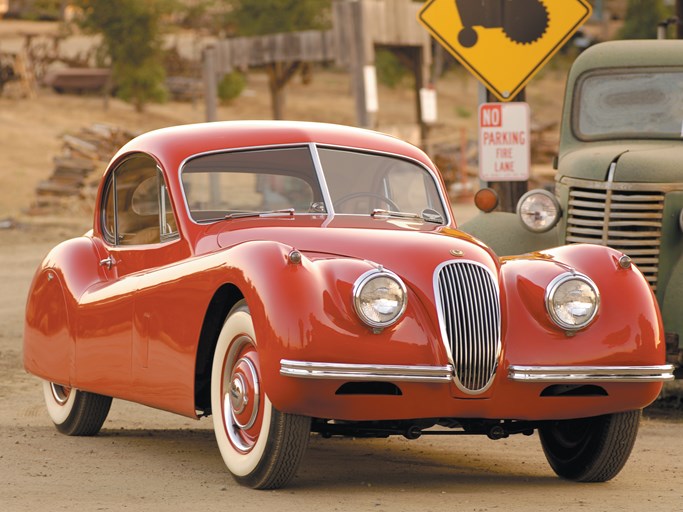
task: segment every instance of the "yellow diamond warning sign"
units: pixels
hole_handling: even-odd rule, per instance
[[[569,39],[591,14],[591,7],[586,0],[428,0],[418,15],[419,22],[456,58],[478,78],[500,101],[508,101],[514,98],[527,83]]]

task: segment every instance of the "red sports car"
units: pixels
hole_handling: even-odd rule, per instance
[[[615,476],[626,462],[636,436],[641,409],[654,400],[673,369],[665,363],[663,332],[657,305],[647,281],[624,253],[602,246],[576,245],[500,259],[486,246],[457,229],[441,175],[423,151],[397,139],[366,130],[323,124],[286,122],[229,122],[167,128],[142,135],[124,146],[113,159],[101,182],[91,232],[55,246],[37,270],[27,302],[24,347],[25,369],[42,379],[48,413],[59,431],[69,435],[94,435],[102,428],[113,396],[195,418],[212,415],[218,446],[228,468],[238,482],[256,488],[282,487],[294,476],[312,432],[325,436],[420,436],[436,432],[482,434],[494,439],[537,430],[549,463],[559,476],[578,481],[605,481]]]

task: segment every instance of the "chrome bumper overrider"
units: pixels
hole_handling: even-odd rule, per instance
[[[527,366],[511,365],[508,370],[508,375],[511,380],[527,382],[568,383],[617,382],[653,382],[674,380],[672,364],[653,366]]]
[[[440,366],[403,365],[350,364],[344,363],[323,363],[288,360],[284,359],[280,361],[281,365],[280,374],[284,376],[302,378],[362,381],[421,382],[421,383],[450,382],[453,376],[453,369],[452,365]]]

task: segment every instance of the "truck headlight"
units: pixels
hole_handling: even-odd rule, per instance
[[[396,274],[383,269],[369,271],[360,276],[354,285],[353,296],[355,309],[360,319],[369,327],[381,329],[387,327],[398,321],[406,309],[407,301],[407,295],[406,286]]]
[[[520,199],[517,206],[517,212],[524,226],[529,230],[536,233],[546,232],[553,228],[559,220],[561,215],[561,208],[557,200],[554,195],[547,191],[542,189],[536,189],[525,193]]]
[[[546,289],[546,307],[553,322],[563,329],[572,331],[581,329],[589,325],[595,317],[599,309],[600,297],[597,287],[590,278],[582,274],[576,273],[564,273],[553,279]]]

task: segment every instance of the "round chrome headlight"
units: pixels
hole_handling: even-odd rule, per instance
[[[367,325],[374,328],[385,328],[397,322],[405,311],[407,303],[407,293],[405,285],[397,275],[385,270],[372,270],[362,275],[355,283],[353,292],[354,306],[359,318]]]
[[[517,206],[517,212],[524,226],[529,230],[536,233],[540,233],[548,231],[554,227],[560,219],[561,213],[561,208],[557,200],[554,195],[547,191],[542,189],[536,189],[525,193],[520,199]]]
[[[555,278],[548,286],[546,290],[546,306],[551,319],[560,327],[567,330],[579,330],[589,325],[595,317],[599,308],[600,298],[597,286],[586,275],[575,273],[565,273]]]

